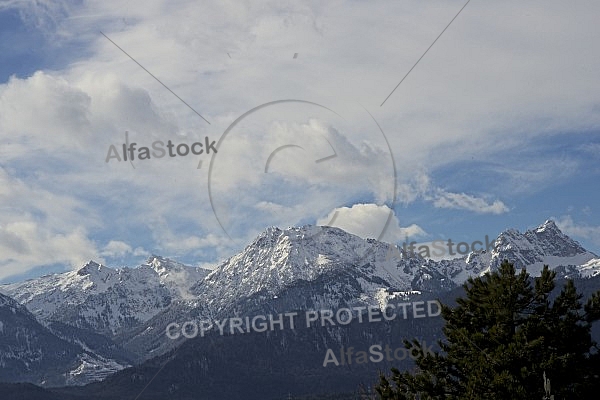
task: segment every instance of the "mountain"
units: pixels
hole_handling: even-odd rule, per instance
[[[0,291],[14,296],[59,336],[84,345],[97,354],[121,364],[128,360],[141,365],[120,372],[106,382],[125,391],[150,383],[153,372],[163,371],[157,381],[172,386],[168,392],[154,388],[156,397],[195,398],[193,394],[177,389],[193,390],[194,385],[204,385],[206,398],[218,398],[218,389],[240,377],[231,390],[238,390],[242,382],[251,386],[258,382],[260,374],[272,374],[280,367],[298,374],[302,369],[316,376],[322,375],[324,349],[392,342],[417,335],[431,339],[440,333],[439,318],[403,319],[377,324],[341,324],[312,326],[308,329],[256,332],[239,328],[233,335],[232,321],[243,323],[257,316],[276,316],[291,312],[302,316],[309,311],[350,309],[352,318],[368,318],[368,307],[381,310],[410,303],[408,315],[417,316],[414,304],[438,298],[451,303],[466,279],[496,269],[505,258],[536,276],[544,263],[558,271],[559,278],[577,278],[590,289],[600,286],[600,259],[561,232],[553,221],[547,221],[541,226],[523,233],[510,229],[497,236],[492,251],[476,251],[455,259],[435,261],[373,239],[363,239],[337,228],[308,226],[283,229],[269,227],[239,253],[221,262],[212,272],[187,266],[156,256],[136,268],[112,269],[90,261],[79,270],[0,287]],[[325,374],[339,384],[335,390],[344,390],[344,381],[355,382],[359,374],[335,371]],[[181,330],[186,323],[188,327],[204,326],[209,328],[187,341]],[[308,381],[298,380],[292,392],[303,393],[302,388],[310,386]],[[236,363],[235,351],[251,354],[247,360]],[[179,338],[171,340],[166,335],[168,326],[174,327]],[[97,383],[98,390],[110,398],[111,388]],[[265,398],[281,396],[282,391],[265,391]],[[189,376],[191,370],[201,375],[199,381]],[[228,327],[222,332],[217,331],[219,324]],[[286,358],[289,351],[296,355],[292,359]],[[169,372],[161,370],[169,364]],[[83,388],[77,392],[90,394]]]
[[[197,296],[199,304],[203,304],[217,314],[241,299],[258,296],[257,301],[274,299],[279,293],[301,282],[311,282],[329,276],[332,284],[322,283],[331,294],[311,299],[310,307],[317,308],[377,304],[381,290],[408,291],[412,290],[427,291],[451,288],[455,285],[441,283],[432,287],[429,277],[443,278],[435,268],[435,264],[424,264],[422,258],[404,258],[398,262],[387,257],[391,245],[374,240],[366,240],[337,228],[307,226],[300,228],[291,228],[284,230],[270,227],[240,253],[220,264],[208,277],[191,288],[191,292]],[[307,308],[308,304],[301,301],[292,301],[291,308]],[[344,285],[335,283],[347,281],[341,277],[348,277],[351,283]]]
[[[504,258],[511,260],[519,268],[525,267],[531,275],[538,276],[545,264],[554,269],[559,268],[562,272],[566,268],[580,277],[587,277],[594,276],[600,273],[600,266],[598,256],[582,247],[579,243],[562,233],[553,221],[548,220],[542,225],[535,229],[529,230],[522,234],[513,229],[503,232],[496,241],[497,250],[493,251],[492,261],[490,263],[490,268],[497,268]]]
[[[337,228],[306,226],[284,230],[274,227],[268,228],[241,252],[218,265],[207,277],[193,285],[190,289],[195,298],[173,302],[169,307],[129,334],[123,336],[120,344],[131,351],[149,358],[162,354],[178,346],[182,340],[165,340],[165,332],[168,325],[174,322],[182,324],[187,321],[215,321],[226,318],[285,313],[289,311],[349,308],[371,306],[385,307],[387,302],[405,298],[410,293],[433,299],[435,293],[456,287],[455,283],[437,271],[435,263],[424,263],[424,259],[406,257],[398,262],[387,257],[391,245],[371,239],[366,240]]]
[[[125,335],[120,343],[134,353],[145,354],[149,358],[162,354],[180,345],[181,341],[165,340],[165,332],[169,324],[203,320],[206,324],[226,318],[286,313],[296,311],[375,306],[381,308],[392,302],[420,299],[429,300],[460,286],[471,276],[480,275],[497,268],[504,259],[514,260],[518,268],[526,267],[534,277],[539,274],[540,264],[546,263],[559,272],[559,277],[590,277],[600,273],[600,259],[561,232],[552,220],[522,234],[515,230],[503,231],[494,242],[494,250],[473,252],[452,260],[433,261],[373,239],[363,239],[337,228],[308,226],[283,229],[269,227],[242,251],[219,264],[207,277],[191,286],[190,291],[195,300],[178,300],[138,328]]]
[[[49,275],[19,283],[0,286],[0,291],[12,297],[25,306],[43,323],[60,322],[64,324],[101,333],[111,337],[139,326],[169,306],[174,299],[181,299],[188,296],[189,285],[205,277],[210,272],[204,269],[191,267],[157,256],[151,256],[147,262],[136,268],[127,268],[113,269],[91,261],[75,271]]]
[[[423,337],[430,332],[441,332],[441,318],[433,318],[426,321],[397,319],[391,322],[361,323],[355,320],[347,326],[323,327],[318,324],[308,328],[300,323],[294,329],[272,330],[234,335],[220,335],[214,332],[202,338],[198,337],[184,342],[179,348],[134,367],[118,373],[101,382],[81,388],[73,388],[64,393],[77,394],[89,399],[114,400],[125,398],[194,400],[205,399],[242,399],[255,400],[276,399],[297,398],[338,393],[348,393],[347,399],[358,397],[352,395],[360,384],[366,388],[376,383],[378,370],[388,370],[392,367],[409,368],[414,366],[413,360],[398,351],[399,357],[390,361],[383,359],[378,362],[362,362],[342,363],[340,353],[342,349],[367,352],[372,345],[386,346],[394,350],[403,348],[402,338]],[[334,351],[338,364],[333,362],[323,365],[329,348]],[[430,334],[426,342],[429,347],[436,336]]]
[[[81,354],[75,367],[62,371],[69,374],[68,383],[82,384],[103,378],[107,375],[147,357],[125,349],[119,343],[119,336],[135,329],[165,309],[175,300],[189,297],[189,286],[205,277],[210,271],[200,268],[196,268],[157,256],[153,256],[136,268],[113,269],[91,261],[75,271],[45,276],[23,282],[0,286],[0,291],[12,297],[27,308],[52,334],[74,345]]]
[[[155,255],[136,268],[113,269],[90,261],[78,270],[0,286],[0,291],[12,297],[25,306],[43,323],[58,322],[113,337],[129,336],[134,332],[147,329],[153,319],[163,319],[165,313],[191,313],[194,317],[211,318],[231,314],[240,302],[256,311],[319,308],[367,305],[384,305],[388,299],[414,292],[435,294],[459,286],[470,276],[479,275],[498,267],[504,258],[511,260],[520,268],[526,267],[532,275],[537,275],[544,264],[548,264],[563,276],[589,277],[600,273],[600,259],[561,232],[553,221],[546,221],[542,226],[522,234],[513,229],[502,232],[494,242],[494,250],[473,252],[451,260],[433,261],[373,239],[363,239],[337,228],[308,226],[286,229],[268,228],[241,252],[224,261],[213,271],[188,266]],[[298,286],[307,286],[313,289],[311,296],[291,295]],[[290,293],[282,299],[280,293]]]
[[[54,393],[29,383],[6,383],[0,382],[0,392],[3,400],[68,400],[81,399],[81,397],[74,397],[60,393]]]
[[[40,324],[32,314],[23,306],[10,297],[0,294],[0,381],[7,382],[28,382],[43,386],[76,385],[88,383],[95,380],[101,380],[125,366],[97,355],[93,351],[88,351],[81,346],[58,337],[52,331]]]
[[[275,400],[288,398],[301,399],[360,399],[361,388],[367,390],[375,384],[379,371],[388,371],[392,366],[402,370],[414,367],[414,363],[402,354],[396,359],[396,352],[403,347],[402,340],[417,338],[433,351],[438,349],[433,343],[441,337],[443,320],[439,318],[409,319],[397,318],[391,321],[360,323],[356,319],[344,326],[297,325],[294,329],[279,329],[222,336],[215,332],[188,340],[172,351],[131,368],[119,372],[103,381],[80,387],[59,389],[51,392],[88,400],[115,400],[125,398],[136,398],[140,400],[213,400],[222,399]],[[392,362],[383,356],[360,363],[357,355],[361,351],[374,356],[368,351],[373,345],[392,349]],[[456,288],[439,297],[444,304],[453,304],[456,297],[465,295],[462,288]],[[577,282],[585,282],[590,286],[582,290],[586,295],[600,288],[600,276]],[[351,364],[342,362],[341,352],[351,351],[355,354]],[[340,363],[325,362],[330,349]],[[566,282],[558,280],[556,293]]]

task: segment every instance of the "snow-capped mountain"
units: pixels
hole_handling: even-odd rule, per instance
[[[129,329],[137,327],[168,307],[174,300],[188,297],[189,286],[205,277],[209,271],[204,269],[191,267],[157,256],[151,256],[147,262],[136,268],[126,268],[113,269],[91,261],[75,271],[49,275],[19,283],[0,286],[0,291],[12,297],[25,306],[44,324],[57,321],[80,328],[89,329],[110,335],[115,335]]]
[[[194,320],[215,320],[237,316],[248,316],[261,314],[282,313],[299,310],[332,309],[370,305],[384,306],[386,302],[399,298],[408,293],[433,296],[435,292],[453,289],[457,285],[438,271],[434,262],[428,262],[419,257],[403,257],[400,261],[388,257],[392,245],[371,239],[366,240],[337,228],[305,226],[289,228],[284,230],[274,227],[268,228],[241,252],[218,265],[208,276],[194,285],[189,291],[195,296],[193,300],[173,302],[169,307],[132,333],[124,337],[120,344],[132,351],[150,358],[163,353],[177,346],[179,342],[165,339],[165,329],[170,323]]]
[[[423,258],[414,252],[410,255],[401,250],[392,251],[392,245],[371,239],[366,240],[337,228],[308,226],[283,230],[274,227],[266,230],[241,252],[222,263],[205,279],[191,289],[201,303],[212,307],[215,313],[242,298],[248,298],[259,293],[266,299],[272,298],[299,282],[312,282],[320,277],[331,275],[339,282],[343,282],[342,276],[350,277],[357,292],[352,301],[374,304],[381,303],[382,292],[405,292],[412,291],[434,293],[461,285],[471,276],[481,275],[498,267],[505,258],[514,263],[517,268],[526,267],[531,275],[538,276],[544,264],[548,264],[551,268],[572,267],[571,274],[579,272],[579,276],[593,276],[600,273],[600,258],[560,231],[553,221],[547,221],[539,227],[522,234],[513,229],[500,233],[494,244],[495,248],[489,252],[479,251],[451,260],[435,261]],[[330,307],[336,305],[334,300],[320,305]],[[340,295],[344,289],[340,284]]]
[[[453,280],[456,284],[460,285],[464,283],[468,277],[482,275],[489,271],[496,270],[505,259],[513,263],[517,269],[525,268],[531,276],[539,276],[544,265],[548,265],[552,269],[556,270],[559,277],[579,278],[590,277],[600,274],[600,258],[595,254],[586,250],[580,244],[561,232],[553,221],[547,219],[545,223],[534,229],[522,233],[512,228],[501,233],[494,242],[493,248],[490,252],[485,251],[473,252],[459,258],[437,262],[437,268],[440,272]]]
[[[598,262],[598,256],[582,247],[579,243],[562,233],[553,221],[548,220],[542,225],[535,229],[529,230],[522,234],[513,229],[503,232],[496,241],[498,250],[493,252],[492,260],[490,267],[497,267],[504,258],[508,259],[518,267],[525,267],[530,274],[538,276],[545,263],[552,269],[560,267],[574,267],[573,271],[579,271],[582,276],[593,276],[600,273],[600,269],[594,267]]]
[[[208,306],[216,313],[239,300],[260,294],[263,299],[270,299],[301,282],[313,282],[328,276],[330,281],[329,288],[337,288],[337,294],[321,300],[311,299],[312,306],[326,308],[337,307],[341,298],[350,291],[355,292],[348,300],[349,306],[377,302],[380,290],[407,291],[413,290],[428,291],[453,288],[453,282],[444,283],[443,277],[435,267],[435,263],[428,263],[420,257],[403,257],[400,261],[388,258],[391,245],[371,239],[366,240],[337,228],[306,226],[283,230],[273,227],[266,230],[241,252],[222,263],[205,279],[190,290],[197,295],[199,302]],[[296,307],[307,308],[301,301],[296,303]]]
[[[165,338],[166,327],[169,323],[196,320],[214,320],[234,317],[283,313],[301,310],[337,309],[346,307],[375,306],[384,307],[390,302],[435,298],[461,285],[470,276],[480,275],[497,268],[504,259],[514,262],[518,268],[526,267],[532,275],[537,275],[543,264],[548,264],[563,277],[592,278],[600,273],[600,259],[561,232],[552,221],[547,221],[538,228],[521,233],[509,229],[499,235],[492,251],[479,251],[451,260],[435,261],[401,251],[390,244],[371,239],[363,239],[337,228],[310,226],[281,229],[273,227],[267,229],[242,251],[219,264],[213,271],[190,267],[155,255],[136,268],[111,269],[91,261],[76,271],[53,275],[0,287],[0,291],[11,295],[50,328],[59,324],[104,334],[135,355],[135,361],[155,357],[177,346],[181,343]],[[86,345],[79,331],[70,335]]]
[[[389,302],[406,301],[419,298],[429,299],[451,290],[464,283],[468,277],[480,275],[497,268],[504,259],[515,262],[518,268],[525,266],[535,277],[545,262],[558,271],[560,276],[593,276],[600,271],[600,259],[561,232],[552,221],[546,221],[542,226],[522,234],[512,229],[502,233],[495,240],[495,250],[474,252],[456,259],[436,261],[393,249],[391,244],[358,237],[337,228],[308,226],[283,229],[272,227],[267,229],[242,251],[218,265],[214,271],[189,289],[195,300],[175,302],[126,338],[122,344],[131,351],[152,356],[163,353],[178,345],[177,341],[165,340],[164,333],[168,323],[195,320],[217,320],[226,318],[306,310],[333,309],[372,306],[385,307]]]

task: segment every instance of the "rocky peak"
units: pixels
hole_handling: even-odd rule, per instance
[[[97,263],[92,260],[90,260],[80,268],[77,271],[77,275],[94,277],[103,276],[107,275],[109,272],[109,268]]]

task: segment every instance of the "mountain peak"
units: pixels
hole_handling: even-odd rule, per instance
[[[548,231],[559,233],[563,233],[562,232],[553,220],[546,220],[543,224],[539,226],[536,230],[537,233]]]
[[[496,268],[500,264],[502,259],[507,258],[520,267],[528,267],[530,272],[535,268],[539,269],[547,263],[552,269],[562,263],[566,265],[580,265],[598,256],[586,250],[580,243],[571,238],[560,230],[554,221],[549,219],[536,228],[530,229],[522,233],[514,229],[507,230],[500,234],[497,240],[499,247],[494,253],[495,257],[493,263]]]
[[[186,268],[187,266],[171,259],[153,254],[147,260],[145,264],[151,268],[157,273],[161,276],[171,271],[179,271]]]
[[[148,258],[145,264],[142,264],[142,268],[148,268],[158,275],[159,281],[181,297],[184,298],[189,298],[189,290],[190,286],[203,280],[211,271],[200,267],[194,267],[157,255],[153,255]]]
[[[158,255],[152,254],[151,257],[150,255],[146,261],[147,266],[148,265],[153,266],[164,263],[168,260],[167,259],[163,257]]]
[[[99,264],[92,260],[90,260],[80,268],[77,270],[77,274],[81,276],[90,275],[98,275],[98,274],[106,271],[107,267],[103,266],[104,265]]]

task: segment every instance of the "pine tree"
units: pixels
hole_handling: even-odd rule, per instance
[[[393,368],[391,380],[382,374],[376,390],[382,400],[413,399],[543,399],[545,394],[543,382],[544,373],[551,382],[555,400],[576,398],[587,399],[596,398],[600,392],[600,357],[596,343],[591,338],[591,324],[600,319],[600,291],[593,293],[584,306],[572,280],[568,280],[558,295],[552,300],[556,274],[545,265],[540,277],[532,280],[525,269],[518,273],[510,262],[504,261],[498,270],[479,277],[471,278],[464,284],[465,298],[458,298],[456,307],[442,306],[442,313],[445,323],[443,330],[446,340],[439,342],[440,350],[433,356],[424,352],[417,340],[404,342],[407,347],[415,346],[419,351],[416,370],[403,372]]]

